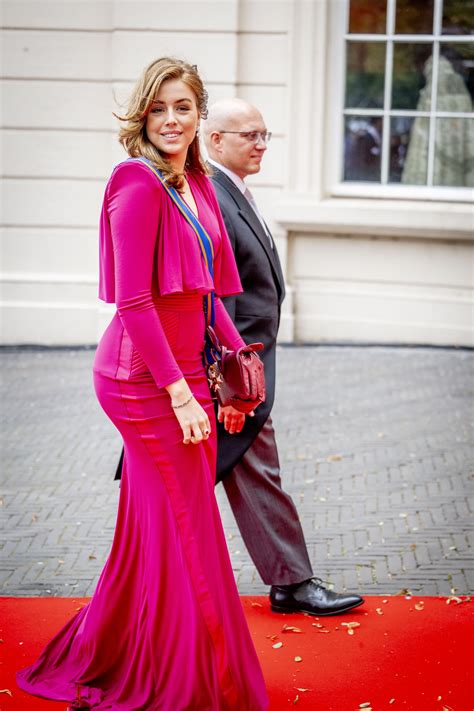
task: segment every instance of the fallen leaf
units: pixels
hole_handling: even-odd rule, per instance
[[[91,554],[91,555],[88,556],[89,560],[96,560],[96,556]]]
[[[308,692],[312,691],[311,689],[307,688],[294,687],[297,691],[302,692]]]
[[[300,633],[302,632],[301,629],[297,628],[298,627],[289,626],[285,624],[282,629],[283,634],[284,633],[289,632]]]
[[[298,663],[302,661],[302,657],[298,656],[295,656],[294,659],[294,661]]]
[[[32,514],[31,521],[33,523],[37,521],[38,520],[38,516],[36,514]]]
[[[371,702],[363,702],[365,703],[361,703],[359,706],[360,709],[366,709],[370,707],[371,706]]]
[[[251,605],[252,607],[263,608],[263,605],[260,603],[256,602],[252,602]]]
[[[462,599],[460,597],[456,596],[451,596],[446,600],[446,604],[451,604],[452,602],[456,602],[454,603],[458,604],[462,603]]]
[[[6,694],[12,698],[13,698],[13,695],[10,689],[2,689],[1,691],[0,689],[0,694]]]
[[[347,627],[349,629],[360,627],[360,623],[358,622],[349,622],[347,623],[342,621],[341,626]]]
[[[58,563],[61,565],[65,563],[66,562],[62,559],[58,559]]]
[[[422,601],[419,602],[414,605],[416,606],[414,606],[417,611],[423,611],[424,609],[424,602]]]
[[[388,599],[383,599],[382,602],[383,604],[387,604],[388,603]]]
[[[383,615],[383,612],[381,608],[376,608],[376,611],[378,615]]]
[[[299,695],[296,695],[296,696],[293,702],[294,706],[299,700]]]
[[[389,704],[393,704],[395,702],[395,698],[391,698],[393,699],[390,699]]]
[[[276,635],[273,635],[269,638],[273,641],[277,639],[278,639],[278,634],[274,634]]]
[[[331,455],[327,457],[327,461],[330,462],[341,461],[343,456],[335,454],[337,455]]]
[[[312,623],[312,627],[313,625],[317,630],[319,632],[324,633],[328,633],[331,631],[326,628],[320,623]]]
[[[278,642],[274,644],[271,646],[275,649],[278,649],[282,647],[283,645],[283,643],[282,642]]]

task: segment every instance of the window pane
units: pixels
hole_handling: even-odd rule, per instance
[[[383,108],[384,84],[385,54],[386,48],[385,43],[379,42],[347,42],[346,92],[345,107],[350,108]]]
[[[351,0],[350,5],[349,28],[349,33],[377,34],[386,32],[386,0],[371,0],[369,3],[368,0]]]
[[[433,34],[433,10],[434,0],[396,0],[396,11],[395,30],[396,34]]]
[[[433,184],[439,186],[474,187],[474,119],[440,118],[436,120],[434,175]]]
[[[421,92],[426,83],[425,69],[426,61],[431,55],[432,48],[431,44],[413,43],[394,43],[392,99],[392,109],[400,109],[421,110],[420,102],[423,106],[423,110],[429,110],[431,101],[431,92]]]
[[[441,56],[439,66],[437,110],[442,111],[468,112],[472,111],[472,104],[474,96],[474,44],[468,43],[442,43],[440,49]]]
[[[452,34],[456,35],[463,34],[474,34],[474,0],[444,0],[443,7],[442,30],[442,34]]]
[[[411,118],[405,117],[394,117],[391,122],[390,155],[390,165],[389,182],[400,182],[411,185],[426,185],[427,179],[427,170],[429,127],[429,119],[424,117]]]
[[[345,125],[344,156],[344,181],[361,181],[380,182],[381,172],[382,117],[351,116],[346,118]]]

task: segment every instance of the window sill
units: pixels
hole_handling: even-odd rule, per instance
[[[330,198],[317,201],[313,195],[282,194],[273,213],[273,219],[288,231],[339,234],[404,237],[410,237],[422,239],[441,239],[453,241],[474,241],[474,223],[472,205],[457,203],[437,203],[420,201],[337,198]]]
[[[423,201],[431,203],[472,203],[474,192],[473,188],[465,187],[418,186],[398,184],[381,185],[367,182],[348,182],[336,183],[329,192],[332,197],[343,198],[350,198],[379,199],[415,201]]]

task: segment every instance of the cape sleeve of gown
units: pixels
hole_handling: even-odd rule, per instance
[[[155,264],[154,258],[159,224],[160,203],[163,198],[163,192],[155,177],[146,167],[134,162],[118,165],[109,182],[106,195],[107,209],[112,239],[114,264],[115,300],[120,319],[134,346],[147,365],[158,387],[163,387],[182,378],[183,374],[177,364],[167,340],[153,301],[152,287]]]

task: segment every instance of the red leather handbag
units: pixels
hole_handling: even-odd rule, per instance
[[[212,327],[208,326],[206,332],[206,337],[208,344],[207,353],[211,352],[213,361],[207,363],[207,372],[211,392],[222,407],[230,405],[241,412],[248,414],[264,401],[266,396],[265,385],[264,366],[257,353],[264,348],[263,343],[255,343],[244,346],[235,351],[228,349],[220,343]]]

